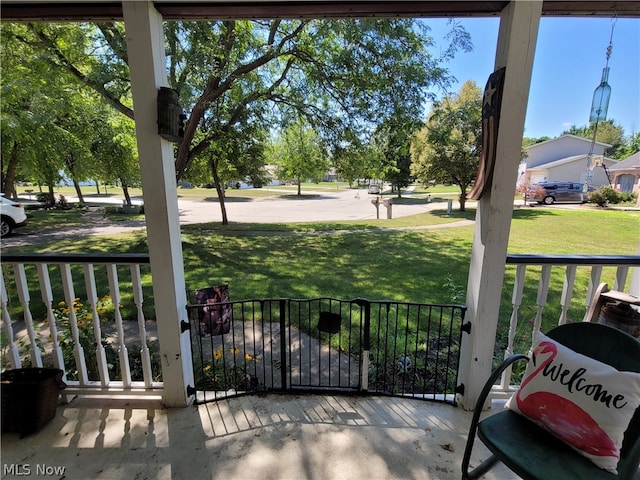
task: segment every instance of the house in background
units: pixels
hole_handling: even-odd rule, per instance
[[[625,159],[616,163],[614,166],[609,169],[614,188],[622,192],[633,192],[638,193],[640,199],[640,152],[636,152],[636,153]]]
[[[592,153],[597,162],[604,166],[595,166],[591,172],[593,177],[587,182],[587,158],[592,144],[591,140],[570,134],[566,134],[559,137],[526,147],[527,156],[524,162],[526,166],[524,183],[529,185],[546,181],[569,181],[589,184],[596,188],[605,185],[610,185],[606,170],[619,163],[615,160],[605,157],[604,153],[611,145],[599,142],[595,142]]]

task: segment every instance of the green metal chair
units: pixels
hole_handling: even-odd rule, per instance
[[[488,471],[499,461],[523,479],[555,480],[570,479],[633,479],[640,462],[640,408],[637,409],[625,433],[616,475],[599,468],[590,461],[526,418],[510,410],[506,409],[480,420],[481,413],[492,387],[506,368],[515,362],[529,359],[524,355],[516,354],[506,359],[487,381],[476,404],[462,462],[462,480],[477,479]],[[640,372],[640,342],[630,335],[614,328],[594,323],[582,322],[558,326],[545,335],[577,352],[623,371]],[[493,454],[469,472],[469,463],[476,435]]]

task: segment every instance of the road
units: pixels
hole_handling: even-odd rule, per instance
[[[366,194],[366,190],[338,190],[334,192],[320,191],[316,192],[304,191],[302,198],[264,197],[251,200],[228,198],[226,204],[229,222],[250,223],[273,223],[376,219],[376,207],[372,203],[378,196]],[[23,246],[91,235],[110,235],[144,229],[146,229],[144,220],[131,220],[111,222],[103,218],[102,209],[93,206],[85,216],[86,224],[80,227],[69,227],[58,229],[48,229],[40,232],[22,233],[18,228],[13,235],[2,240],[2,247]],[[222,221],[220,206],[217,200],[208,200],[198,201],[178,198],[179,217],[181,225]],[[427,203],[424,198],[412,200],[412,195],[403,193],[405,203],[392,205],[392,217],[397,218],[426,212],[436,209],[447,209],[447,203],[439,202]],[[122,204],[122,199],[112,198],[91,199],[94,205],[98,202],[104,205]],[[379,208],[379,219],[387,219],[387,208],[380,203]],[[458,208],[457,202],[453,202],[453,208]],[[69,197],[68,201],[73,202],[75,198]],[[135,204],[141,199],[134,199]]]

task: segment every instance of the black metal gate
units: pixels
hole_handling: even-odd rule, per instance
[[[269,391],[363,392],[404,396],[455,403],[461,333],[466,307],[458,305],[438,305],[357,299],[348,301],[331,298],[309,299],[263,299],[188,305],[197,402],[205,402],[236,395]],[[213,328],[211,322],[224,322],[226,329]]]

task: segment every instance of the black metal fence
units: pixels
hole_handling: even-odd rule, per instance
[[[438,305],[357,299],[348,301],[331,298],[309,299],[263,299],[188,305],[197,401],[204,402],[241,394],[274,391],[369,392],[379,394],[405,396],[454,403],[462,326],[466,308],[459,305]]]

